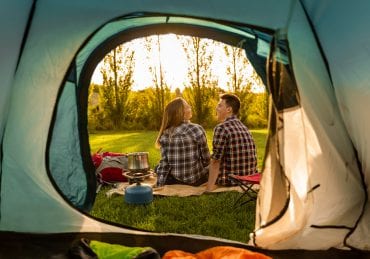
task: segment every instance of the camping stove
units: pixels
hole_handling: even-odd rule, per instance
[[[125,192],[124,199],[126,203],[131,204],[149,204],[153,199],[153,191],[151,186],[147,184],[143,184],[142,182],[148,177],[152,174],[149,170],[132,170],[124,174],[129,180],[130,186],[126,187]]]
[[[142,182],[152,174],[149,169],[137,169],[133,170],[130,170],[124,174],[128,179],[129,180],[129,184],[138,183]]]

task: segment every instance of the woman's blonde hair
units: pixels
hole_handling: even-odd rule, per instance
[[[168,129],[174,128],[180,125],[184,120],[184,112],[185,102],[186,102],[183,98],[179,97],[174,99],[166,105],[163,115],[162,120],[161,127],[155,143],[156,147],[160,148],[160,141],[159,143],[160,138],[165,130]]]

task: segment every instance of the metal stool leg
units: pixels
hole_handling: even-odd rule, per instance
[[[238,199],[234,202],[233,207],[235,209],[239,203],[239,206],[237,207],[240,207],[246,204],[251,201],[256,200],[258,192],[253,189],[253,187],[255,183],[251,183],[244,181],[241,180],[231,175],[230,178],[234,183],[238,184],[238,185],[243,191],[242,195],[238,197]],[[248,200],[238,203],[246,196],[248,196]]]

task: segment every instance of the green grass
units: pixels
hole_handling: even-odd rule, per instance
[[[90,133],[90,142],[91,152],[95,152],[102,148],[101,152],[107,151],[125,153],[146,151],[149,152],[149,163],[152,169],[156,165],[157,165],[160,159],[160,151],[154,145],[158,132],[156,131],[126,131],[118,132],[105,131],[99,132]],[[264,156],[265,143],[267,131],[266,129],[262,129],[258,130],[251,130],[253,136],[257,147],[258,157],[258,166],[261,170],[263,156]],[[213,130],[210,129],[206,131],[209,148],[212,153],[212,142]]]
[[[246,205],[235,209],[231,207],[241,193],[236,192],[231,192],[219,193],[188,197],[159,197],[155,196],[153,202],[147,206],[125,204],[123,196],[115,195],[108,198],[104,196],[105,189],[100,192],[96,200],[92,214],[93,216],[124,225],[146,230],[165,233],[194,234],[224,238],[243,242],[247,242],[249,233],[253,230],[254,226],[255,208],[255,203],[251,202]]]
[[[156,131],[131,131],[117,132],[103,131],[105,132],[92,133],[89,135],[91,151],[95,152],[102,148],[102,152],[106,151],[123,153],[138,152],[149,152],[149,164],[152,169],[159,161],[160,157],[160,153],[159,149],[155,148],[155,142],[158,132]]]
[[[189,197],[159,197],[155,196],[153,202],[147,206],[139,205],[131,205],[124,202],[123,196],[115,195],[108,198],[105,194],[109,187],[103,187],[97,196],[91,215],[125,226],[129,226],[144,230],[167,233],[194,234],[218,237],[243,242],[249,241],[249,233],[254,229],[255,213],[255,203],[251,202],[241,207],[233,209],[232,206],[241,193],[236,192],[230,192],[218,193]],[[121,152],[136,152],[145,151],[149,152],[149,161],[152,168],[158,163],[160,156],[159,150],[154,147],[157,132],[151,131],[103,132],[90,134],[90,145],[93,152],[97,151],[101,147],[102,151]],[[259,166],[260,168],[264,154],[266,130],[251,130],[257,146]],[[212,134],[212,130],[207,130],[207,136],[209,144],[211,146]]]

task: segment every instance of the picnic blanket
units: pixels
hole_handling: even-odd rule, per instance
[[[154,187],[156,182],[156,176],[151,175],[140,184],[147,184],[153,187],[153,195],[168,196],[173,196],[184,197],[191,196],[200,195],[204,193],[206,189],[206,184],[197,187],[193,186],[176,184],[172,185],[166,185],[162,187]],[[117,183],[115,188],[110,189],[106,194],[109,198],[112,195],[116,194],[120,195],[124,195],[126,186],[127,187],[130,185],[127,181],[122,183]],[[238,186],[233,186],[229,187],[219,187],[211,192],[212,193],[222,192],[229,191],[233,191],[242,192],[242,189]]]

